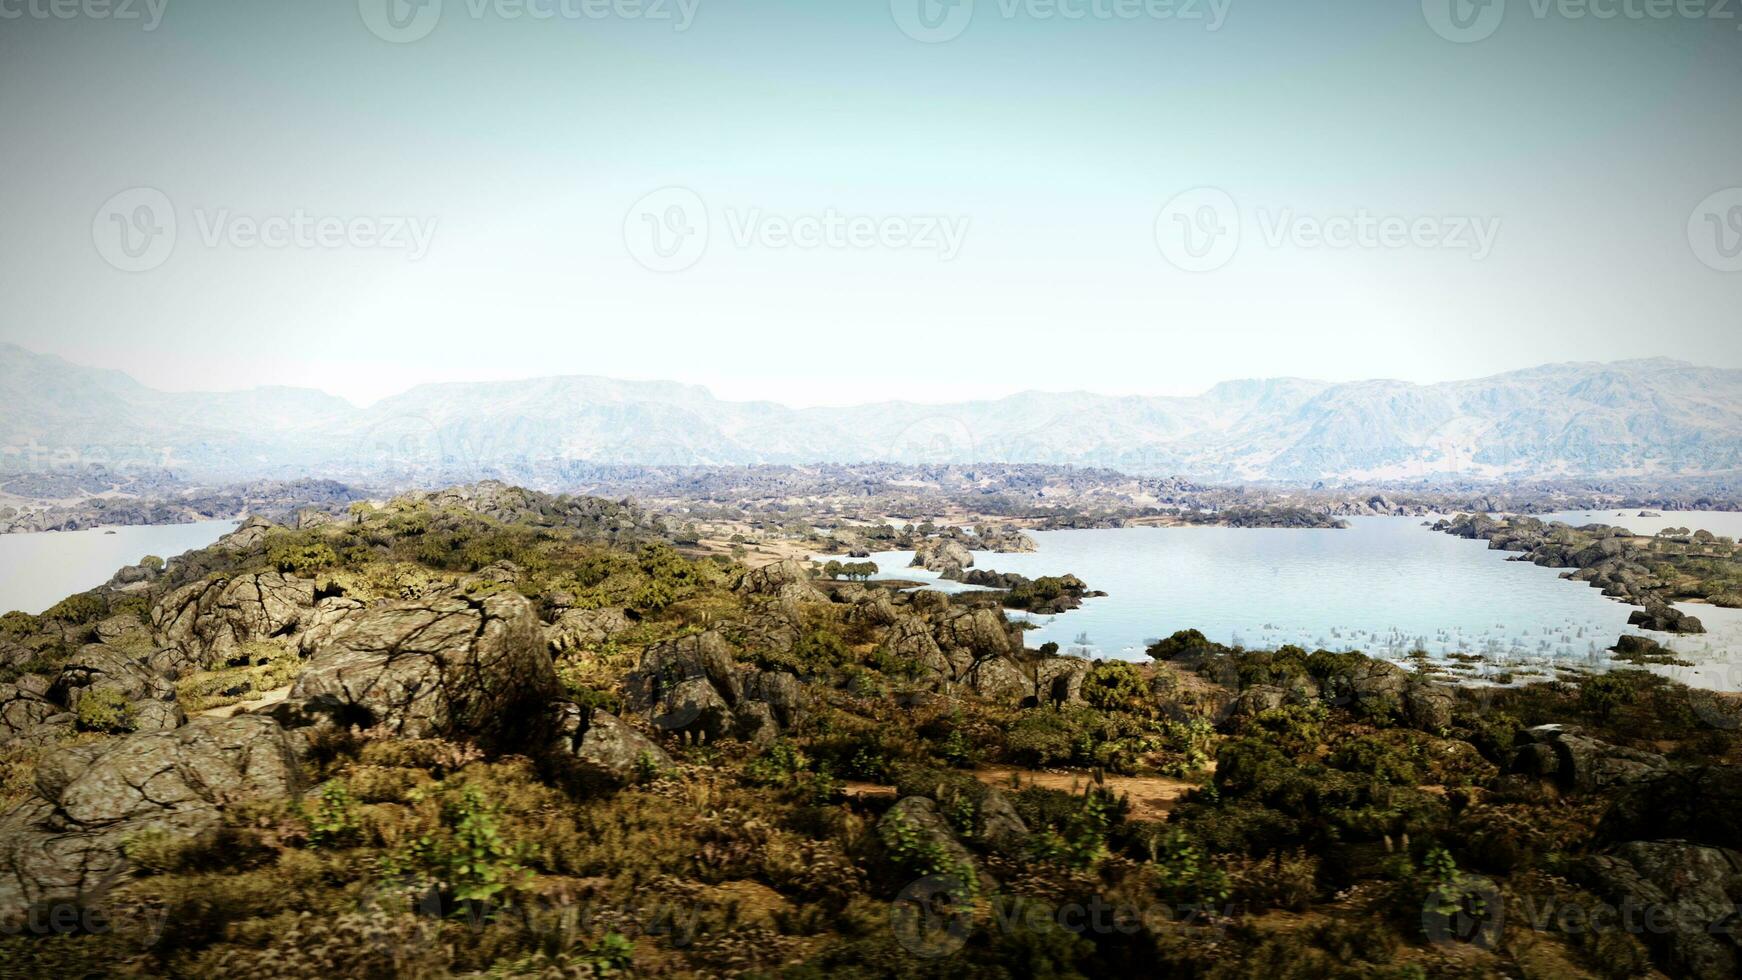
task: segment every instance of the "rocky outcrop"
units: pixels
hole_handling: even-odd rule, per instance
[[[914,556],[909,567],[920,567],[939,573],[943,578],[959,579],[965,569],[975,564],[971,552],[959,541],[952,537],[935,537],[922,540],[916,543]]]
[[[491,748],[513,748],[526,738],[555,696],[558,684],[531,601],[515,593],[499,593],[480,598],[445,591],[418,599],[382,602],[339,622],[292,687],[288,700],[302,703],[305,712],[364,727],[381,726],[401,737],[471,738]]]
[[[1629,616],[1628,624],[1650,630],[1688,634],[1705,632],[1703,625],[1698,618],[1684,613],[1661,601],[1647,601],[1644,608],[1633,611]]]
[[[70,730],[74,718],[61,707],[44,697],[46,691],[32,690],[28,685],[0,684],[0,746],[18,740],[32,741],[51,740],[62,736]]]
[[[104,645],[92,644],[84,647],[65,664],[53,684],[49,697],[76,715],[83,699],[98,690],[111,691],[127,704],[127,724],[132,730],[143,732],[170,730],[186,722],[186,717],[177,703],[173,684],[146,665]]]
[[[558,757],[567,763],[571,772],[582,777],[617,783],[632,781],[645,767],[668,768],[672,761],[663,749],[619,718],[601,709],[589,708],[569,702],[558,702],[553,709],[553,750]]]
[[[749,570],[745,573],[738,586],[738,592],[743,595],[789,601],[826,601],[826,596],[814,584],[809,568],[796,560],[787,559]]]
[[[882,646],[883,653],[901,663],[911,665],[908,672],[921,679],[946,680],[953,678],[953,666],[944,655],[932,633],[931,626],[922,618],[910,615],[901,615],[893,623],[885,634]]]
[[[202,718],[176,730],[66,746],[46,753],[36,767],[36,795],[0,819],[0,919],[38,903],[92,901],[129,871],[122,847],[129,838],[151,830],[189,837],[217,827],[224,807],[247,802],[290,798],[300,792],[301,775],[290,739],[271,718],[244,715],[225,719]]]
[[[1631,929],[1653,947],[1671,975],[1716,980],[1737,976],[1742,965],[1742,948],[1735,933],[1737,910],[1742,902],[1742,855],[1732,850],[1698,845],[1683,840],[1628,841],[1609,854],[1587,858],[1583,876],[1590,885],[1618,908],[1631,911],[1637,926]]]
[[[910,796],[899,800],[886,811],[877,826],[878,837],[888,851],[899,861],[905,854],[920,853],[927,855],[930,873],[955,878],[971,888],[977,884],[978,872],[973,857],[938,810],[935,802],[928,797]],[[903,870],[912,871],[920,869],[910,867]]]
[[[561,613],[553,623],[545,628],[546,640],[552,650],[560,653],[601,644],[613,636],[629,629],[633,624],[623,608],[603,608],[599,609],[570,609]]]
[[[737,664],[730,645],[718,632],[710,631],[656,644],[644,652],[638,668],[628,680],[626,701],[631,709],[645,715],[656,730],[708,740],[730,736],[754,743],[765,743],[796,722],[802,710],[803,688],[797,677],[783,671],[765,671]]]
[[[1609,791],[1650,781],[1665,774],[1669,767],[1664,757],[1658,754],[1615,746],[1553,724],[1527,730],[1522,737],[1523,743],[1515,750],[1510,765],[1511,771],[1541,778],[1551,778],[1567,791],[1586,793]]]
[[[275,571],[234,577],[199,581],[172,592],[157,603],[151,611],[152,626],[162,644],[178,647],[207,667],[218,666],[237,656],[242,644],[277,636],[294,636],[315,605],[315,582],[283,575]]]

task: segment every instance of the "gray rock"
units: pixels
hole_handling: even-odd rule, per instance
[[[235,657],[243,644],[272,637],[294,635],[315,605],[315,582],[268,572],[230,578],[216,578],[190,584],[164,597],[151,611],[152,625],[161,644],[180,647],[211,668]]]
[[[1606,791],[1653,780],[1665,774],[1669,767],[1666,759],[1659,754],[1619,747],[1551,725],[1529,729],[1523,736],[1527,741],[1516,750],[1510,766],[1511,771],[1540,776],[1553,776],[1565,790],[1584,793]]]
[[[290,740],[274,720],[257,715],[224,719],[202,718],[174,731],[138,734],[97,743],[76,744],[50,751],[38,763],[35,796],[0,819],[0,918],[12,915],[35,903],[89,901],[128,872],[122,846],[133,835],[152,830],[188,837],[217,827],[224,807],[238,803],[289,798],[301,791],[300,771]]]
[[[1629,842],[1618,846],[1613,854],[1595,856],[1586,861],[1586,876],[1597,890],[1618,907],[1632,910],[1639,931],[1671,975],[1714,980],[1738,976],[1741,950],[1734,934],[1738,903],[1742,901],[1742,856],[1732,850],[1702,846],[1679,840]]]
[[[976,830],[979,840],[993,850],[1005,853],[1018,853],[1027,841],[1030,831],[1005,793],[995,787],[987,787],[986,795],[981,801],[978,809]]]
[[[164,676],[154,671],[145,663],[131,659],[106,645],[94,644],[85,646],[64,665],[49,693],[51,699],[64,706],[67,711],[76,715],[82,700],[95,690],[111,690],[128,703],[131,728],[139,732],[166,731],[185,723],[187,717],[177,703],[174,687]]]
[[[554,744],[558,754],[570,761],[580,774],[616,782],[625,782],[635,777],[645,764],[667,769],[672,761],[663,749],[616,716],[599,709],[589,709],[570,702],[560,702],[554,707],[555,723]]]
[[[813,582],[810,569],[803,563],[788,558],[746,572],[738,586],[739,594],[790,601],[826,601],[827,597]]]
[[[340,622],[293,685],[288,700],[302,702],[306,712],[326,715],[343,724],[379,725],[402,737],[470,737],[490,747],[513,748],[545,714],[559,687],[532,603],[516,593],[500,593],[478,598],[447,591],[418,599],[381,602]]]
[[[633,625],[624,609],[616,608],[599,609],[571,609],[564,612],[545,630],[546,639],[553,651],[564,652],[602,643],[611,637],[627,630]]]

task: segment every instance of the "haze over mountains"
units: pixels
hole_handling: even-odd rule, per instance
[[[570,376],[506,382],[423,385],[365,408],[310,389],[273,387],[226,393],[170,393],[147,388],[121,372],[87,367],[0,344],[0,442],[7,471],[83,462],[164,466],[198,479],[323,476],[345,479],[427,479],[491,475],[513,478],[574,464],[657,465],[852,462],[1015,462],[1105,466],[1143,475],[1183,475],[1205,480],[1329,480],[1699,476],[1742,470],[1742,370],[1703,368],[1667,359],[1550,365],[1478,379],[1423,385],[1394,381],[1334,383],[1288,378],[1225,382],[1195,397],[1115,397],[1084,393],[1025,392],[1000,399],[941,404],[890,402],[846,408],[791,408],[772,402],[726,402],[693,385]]]

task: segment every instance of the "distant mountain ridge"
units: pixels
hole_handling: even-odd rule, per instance
[[[1425,385],[1383,380],[1334,383],[1282,377],[1221,382],[1197,397],[1155,397],[1033,392],[953,404],[879,403],[847,408],[792,408],[774,403],[721,401],[700,386],[579,376],[421,385],[364,409],[311,389],[269,387],[229,393],[169,393],[148,388],[121,372],[87,367],[0,344],[0,466],[15,472],[51,461],[165,465],[200,478],[316,477],[409,479],[490,475],[514,477],[560,462],[658,465],[855,462],[1040,463],[1103,466],[1143,475],[1179,474],[1205,480],[1552,479],[1566,477],[1676,477],[1742,472],[1742,370],[1705,368],[1670,359],[1554,364],[1482,378]]]

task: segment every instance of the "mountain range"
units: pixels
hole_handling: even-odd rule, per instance
[[[829,462],[1038,463],[1104,466],[1140,475],[1183,475],[1204,480],[1336,481],[1701,476],[1742,471],[1742,370],[1705,368],[1669,359],[1554,364],[1482,378],[1425,385],[1385,380],[1334,383],[1292,378],[1230,381],[1191,397],[1106,396],[1082,392],[1025,392],[998,399],[939,404],[885,402],[849,407],[793,408],[774,403],[725,401],[694,385],[568,376],[505,382],[424,384],[365,408],[314,390],[271,386],[235,392],[173,393],[152,389],[117,371],[86,367],[0,343],[0,468],[12,471],[90,461],[113,466],[163,466],[195,479],[325,476],[344,479],[425,479],[490,475],[513,478],[567,464],[805,464]]]

